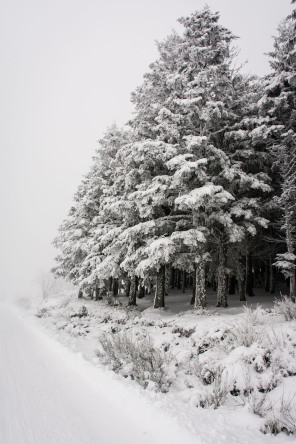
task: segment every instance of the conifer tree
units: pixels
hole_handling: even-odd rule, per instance
[[[167,181],[170,191],[179,195],[175,202],[177,209],[189,211],[192,216],[190,229],[208,228],[211,235],[207,240],[217,244],[219,253],[218,280],[218,305],[227,306],[227,249],[230,244],[240,242],[246,233],[254,234],[256,230],[252,216],[256,219],[256,223],[266,225],[266,220],[258,218],[259,201],[257,196],[249,201],[250,193],[255,190],[265,191],[270,189],[266,183],[267,177],[257,171],[253,172],[243,167],[242,156],[251,156],[240,140],[237,124],[247,114],[245,101],[248,91],[248,82],[231,69],[232,57],[231,44],[234,39],[233,34],[218,23],[219,13],[212,13],[207,6],[203,11],[195,13],[188,17],[180,19],[185,29],[184,36],[172,35],[162,43],[158,43],[159,59],[151,65],[151,70],[145,77],[144,84],[133,94],[133,101],[136,105],[137,115],[132,123],[139,135],[178,144],[177,156],[169,161],[173,175]],[[201,265],[200,258],[204,257],[202,243],[196,248],[198,265],[195,272],[201,271],[201,282],[203,282],[205,264]],[[205,302],[203,288],[201,299]]]
[[[266,81],[265,92],[260,102],[261,115],[265,120],[262,125],[258,128],[259,136],[266,139],[273,158],[273,164],[279,186],[274,200],[282,214],[282,230],[285,234],[286,251],[278,254],[276,264],[290,280],[290,296],[294,302],[296,294],[295,265],[296,256],[295,252],[296,208],[296,44],[296,10],[294,10],[278,27],[278,34],[274,39],[274,49],[270,54],[271,59],[270,63],[273,71]]]

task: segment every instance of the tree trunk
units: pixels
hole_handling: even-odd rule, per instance
[[[246,257],[246,294],[251,297],[255,296],[254,295],[253,288],[253,269],[252,271],[253,265],[253,261],[252,254],[248,253]]]
[[[83,293],[81,289],[80,291],[79,289],[78,296],[79,299],[83,297]]]
[[[102,300],[102,296],[100,294],[100,289],[96,284],[95,291],[95,301]]]
[[[139,291],[138,298],[141,299],[144,297],[145,297],[145,287],[144,285],[140,285]]]
[[[175,285],[175,271],[174,267],[171,267],[170,274],[170,285],[171,289],[174,289]]]
[[[130,293],[131,282],[129,278],[127,279],[126,290],[126,297],[129,297]]]
[[[292,226],[290,213],[288,205],[286,203],[285,210],[285,217],[286,237],[286,241],[288,253],[292,255],[294,254],[293,242],[292,233]],[[290,296],[291,300],[295,303],[296,293],[296,287],[295,266],[295,261],[293,261],[293,264],[291,261],[290,280]]]
[[[206,297],[205,276],[205,263],[201,260],[196,266],[196,270],[195,274],[196,278],[195,289],[195,299],[194,308],[205,308],[206,306]]]
[[[235,276],[230,276],[229,279],[229,295],[234,295],[235,293],[235,287],[236,281]]]
[[[243,279],[239,279],[238,281],[239,289],[240,301],[246,301],[245,288],[245,280]]]
[[[118,283],[118,279],[113,279],[113,295],[114,297],[118,296],[118,290],[119,286]]]
[[[165,307],[165,265],[161,265],[158,272],[157,271],[156,286],[154,304],[154,308],[160,308]]]
[[[182,270],[182,293],[185,293],[186,281],[186,274],[185,270]]]
[[[194,262],[194,269],[192,277],[193,277],[192,295],[190,303],[190,305],[194,305],[195,301],[196,284],[196,265]]]
[[[273,260],[272,256],[270,256],[269,261],[269,277],[270,275],[269,284],[269,292],[270,294],[274,294],[275,292],[275,284],[274,273]]]
[[[218,278],[217,301],[217,307],[228,307],[227,298],[228,287],[227,282],[227,273],[226,269],[227,265],[227,248],[226,244],[221,244],[219,248],[219,257]]]
[[[167,265],[166,267],[165,276],[165,295],[167,296],[169,293],[170,282],[171,268],[172,268],[171,265]]]
[[[136,306],[136,276],[132,276],[130,279],[130,285],[129,300],[128,305],[131,306]]]
[[[265,288],[265,292],[267,292],[268,293],[270,288],[269,287],[270,282],[269,269],[269,264],[267,258],[264,262],[265,269],[264,272],[264,278]]]
[[[181,289],[181,271],[179,270],[177,270],[177,289]]]
[[[111,292],[112,292],[113,282],[113,278],[111,277],[109,278],[108,287],[108,291]]]

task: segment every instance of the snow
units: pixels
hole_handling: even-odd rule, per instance
[[[176,424],[174,419],[147,400],[132,386],[123,384],[117,377],[85,362],[80,353],[73,354],[45,334],[39,326],[29,318],[24,319],[14,308],[2,303],[0,312],[1,346],[1,381],[0,388],[1,410],[0,442],[4,444],[94,444],[100,443],[104,444],[163,443],[167,440],[173,444],[198,442],[190,433]]]
[[[141,261],[137,267],[136,272],[140,274],[140,276],[144,276],[145,270],[155,267],[158,268],[161,264],[166,263],[173,257],[176,251],[176,246],[172,239],[168,237],[161,237],[154,240],[147,246],[146,251],[148,258]]]
[[[176,205],[182,208],[192,208],[197,209],[201,206],[205,205],[207,201],[206,199],[212,199],[214,204],[219,205],[226,203],[230,200],[234,200],[234,197],[228,192],[224,190],[222,186],[217,186],[212,183],[208,183],[203,186],[199,188],[193,190],[189,193],[179,197],[175,201]]]
[[[181,239],[185,245],[193,246],[197,247],[200,243],[204,243],[206,242],[206,238],[204,232],[202,230],[194,229],[190,229],[186,231],[176,231],[171,235],[171,239],[173,240],[177,240]]]
[[[151,308],[153,293],[138,301],[138,307],[131,309],[124,308],[127,303],[126,296],[119,296],[118,300],[122,305],[111,307],[104,301],[97,302],[61,294],[40,303],[25,301],[30,308],[25,312],[2,303],[0,314],[1,353],[0,370],[1,379],[0,394],[2,409],[0,429],[0,442],[5,444],[24,443],[114,443],[201,443],[205,444],[291,442],[292,438],[282,433],[276,437],[260,432],[268,421],[280,416],[283,402],[294,405],[296,392],[296,320],[286,315],[293,313],[284,301],[273,307],[272,298],[255,288],[256,296],[248,300],[254,304],[260,303],[262,308],[244,309],[237,296],[229,296],[230,309],[215,309],[215,292],[207,292],[208,309],[193,310],[189,303],[192,294],[173,291],[165,299],[169,308],[156,310]],[[114,367],[108,355],[96,357],[103,334],[112,341],[126,335],[140,345],[148,341],[159,357],[163,356],[166,390],[151,382],[141,386],[129,376],[135,370],[132,358],[119,352],[117,374],[110,370]],[[221,397],[223,405],[213,408],[213,400],[219,404]],[[261,408],[262,417],[252,411]],[[239,394],[230,395],[229,390],[238,390]],[[256,389],[271,390],[264,394]]]

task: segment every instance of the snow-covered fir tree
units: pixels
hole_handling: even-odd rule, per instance
[[[277,194],[277,201],[284,209],[287,250],[278,260],[278,265],[285,267],[293,284],[295,193],[294,120],[294,42],[291,36],[295,18],[294,13],[283,24],[272,55],[274,73],[265,80],[265,86],[259,78],[246,77],[233,67],[233,43],[236,37],[219,23],[219,14],[205,8],[179,20],[185,29],[183,34],[172,33],[168,38],[158,44],[159,56],[145,76],[143,83],[132,95],[136,115],[125,131],[112,126],[101,141],[91,169],[79,189],[70,215],[63,223],[55,243],[60,250],[56,273],[67,277],[89,294],[111,291],[116,294],[120,285],[129,296],[129,305],[136,305],[137,291],[156,285],[154,307],[163,307],[166,286],[175,271],[194,275],[194,304],[196,308],[206,307],[206,281],[211,282],[217,287],[217,305],[226,307],[229,282],[237,279],[243,300],[245,287],[249,288],[252,272],[252,257],[268,226],[272,194],[278,191],[271,188],[271,174],[282,189]],[[276,170],[271,171],[270,148],[274,156]]]
[[[296,257],[295,253],[296,191],[296,67],[296,9],[278,26],[278,34],[274,39],[274,49],[270,54],[270,62],[273,72],[265,81],[265,92],[260,102],[260,110],[262,123],[257,130],[257,137],[265,139],[273,159],[273,166],[278,187],[274,200],[277,206],[282,213],[281,229],[285,234],[286,251],[277,254],[276,264],[290,280],[290,296],[294,302],[296,294],[295,265]]]
[[[235,37],[218,23],[219,13],[212,13],[207,6],[203,11],[194,13],[189,17],[179,19],[186,29],[183,36],[172,35],[162,43],[158,44],[160,56],[157,62],[151,64],[151,70],[145,77],[143,85],[137,89],[133,96],[137,111],[136,117],[132,123],[140,136],[178,143],[177,157],[169,162],[173,174],[169,188],[176,191],[179,196],[175,203],[178,208],[193,213],[190,229],[209,228],[207,240],[217,244],[219,252],[218,277],[218,305],[227,306],[227,246],[241,241],[246,233],[253,235],[256,231],[254,223],[266,225],[266,221],[258,216],[260,206],[258,195],[251,199],[247,199],[255,189],[263,192],[269,190],[267,176],[262,173],[249,171],[242,159],[256,157],[254,150],[246,146],[236,126],[246,113],[249,82],[231,68],[232,56],[231,43]],[[202,242],[196,249],[196,260],[199,266],[194,268],[204,276],[205,263],[199,259],[204,256]],[[197,293],[195,305],[205,305],[205,288],[203,287],[200,298]]]
[[[114,178],[111,163],[121,145],[131,141],[131,133],[127,130],[122,130],[113,124],[106,132],[105,136],[99,141],[99,146],[93,159],[92,166],[79,187],[74,197],[74,203],[68,216],[61,225],[59,229],[59,234],[54,241],[54,245],[61,251],[56,259],[58,264],[53,270],[56,275],[65,277],[79,287],[79,295],[83,291],[91,295],[96,291],[96,297],[99,298],[100,288],[107,287],[106,280],[116,274],[116,266],[112,267],[109,260],[107,276],[104,268],[106,264],[106,257],[103,253],[103,249],[110,241],[110,237],[117,234],[119,222],[115,218],[111,218],[109,214],[105,214],[105,202],[108,197],[110,188],[114,182]]]

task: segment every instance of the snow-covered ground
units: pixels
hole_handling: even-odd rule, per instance
[[[181,427],[167,414],[146,400],[134,387],[125,385],[116,377],[90,365],[82,359],[81,355],[72,353],[51,338],[34,322],[29,317],[25,318],[11,306],[1,304],[0,318],[1,340],[1,383],[0,387],[1,411],[0,442],[6,444],[77,444],[99,443],[103,444],[134,443],[164,443],[167,439],[172,443],[191,443],[196,442],[191,434]]]
[[[273,309],[271,299],[263,294],[252,298],[253,309],[245,310],[235,296],[230,299],[230,308],[214,310],[214,295],[209,294],[209,310],[202,312],[194,312],[188,302],[189,294],[174,293],[166,299],[169,310],[151,310],[151,295],[140,300],[138,308],[127,310],[124,306],[110,307],[103,301],[80,300],[68,295],[60,295],[38,304],[27,304],[27,311],[1,303],[0,320],[1,338],[0,385],[1,413],[0,442],[6,444],[40,443],[45,444],[108,443],[202,443],[206,444],[239,443],[293,442],[295,438],[282,432],[276,436],[262,433],[267,424],[283,424],[285,414],[289,425],[295,418],[296,368],[296,320],[286,321],[283,315]],[[135,362],[135,356],[145,355],[147,348],[158,366],[141,373]],[[115,357],[108,353],[108,344],[116,350]],[[126,298],[120,297],[121,304],[127,304]],[[262,308],[254,309],[259,301]]]

